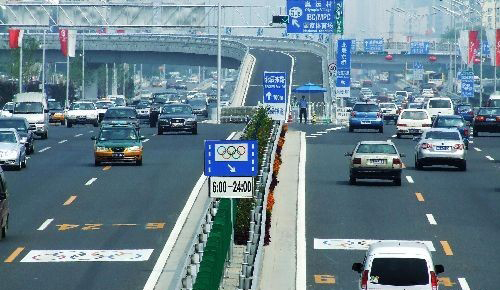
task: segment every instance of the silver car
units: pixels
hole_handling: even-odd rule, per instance
[[[460,133],[456,128],[433,128],[424,132],[420,138],[418,137],[415,138],[418,142],[415,148],[415,168],[419,170],[423,169],[424,166],[439,165],[446,165],[455,166],[464,172],[466,169],[466,154],[465,145]]]
[[[9,128],[0,129],[0,165],[12,167],[18,170],[26,167],[27,163],[26,154],[25,149],[26,149],[25,145],[21,140],[21,138],[15,129]]]

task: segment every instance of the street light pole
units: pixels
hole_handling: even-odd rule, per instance
[[[82,99],[85,99],[85,32],[83,32],[82,35]]]
[[[220,124],[220,116],[221,112],[220,108],[221,86],[221,0],[218,1],[217,26],[217,124]]]
[[[44,28],[43,33],[43,39],[42,58],[42,92],[44,95],[45,91],[45,76],[46,54],[45,56],[46,50],[46,31]]]

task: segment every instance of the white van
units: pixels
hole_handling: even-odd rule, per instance
[[[48,135],[49,117],[49,113],[46,94],[38,92],[28,92],[26,93],[20,93],[16,94],[13,98],[14,106],[12,111],[13,117],[22,117],[26,119],[29,123],[29,130],[33,131],[36,135],[41,136],[42,139],[47,139]]]
[[[425,105],[424,109],[426,109],[431,117],[431,118],[435,118],[438,115],[454,115],[454,112],[453,103],[451,99],[446,97],[434,97],[436,98],[432,98],[428,99]]]
[[[500,92],[494,92],[490,97],[487,104],[487,107],[500,107]]]

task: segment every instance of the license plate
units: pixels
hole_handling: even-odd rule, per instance
[[[371,124],[371,121],[361,121],[361,124]]]
[[[114,153],[113,152],[112,157],[124,157],[124,153]]]
[[[494,118],[487,118],[486,121],[496,121],[496,119]]]
[[[182,123],[172,123],[172,126],[177,127],[182,126]]]
[[[436,146],[436,151],[445,151],[449,150],[449,146]]]
[[[412,133],[419,133],[420,132],[419,129],[409,129],[409,132]]]
[[[371,162],[372,164],[377,165],[381,165],[386,164],[386,160],[384,159],[372,159]]]

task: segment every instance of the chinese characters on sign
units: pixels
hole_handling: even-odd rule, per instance
[[[419,81],[423,80],[423,76],[424,72],[423,64],[419,62],[414,62],[413,65],[413,79],[417,81]]]
[[[430,44],[429,42],[411,42],[410,45],[410,54],[429,54]]]
[[[336,97],[350,97],[350,76],[351,60],[351,56],[352,40],[345,40],[338,40],[337,59],[337,65],[336,88]]]
[[[290,18],[290,21],[287,26],[287,33],[322,33],[326,34],[337,33],[343,33],[343,0],[288,0],[287,3],[288,14]]]
[[[384,41],[381,37],[380,39],[366,39],[362,42],[364,42],[364,51],[367,52],[371,52],[375,53],[378,52],[383,52],[384,50]]]
[[[462,71],[460,75],[461,83],[461,95],[468,98],[470,97],[474,97],[474,75],[473,71]]]
[[[285,72],[264,72],[263,83],[263,103],[267,108],[269,117],[275,120],[285,120],[286,116],[287,95],[286,91],[287,87],[287,77]]]

